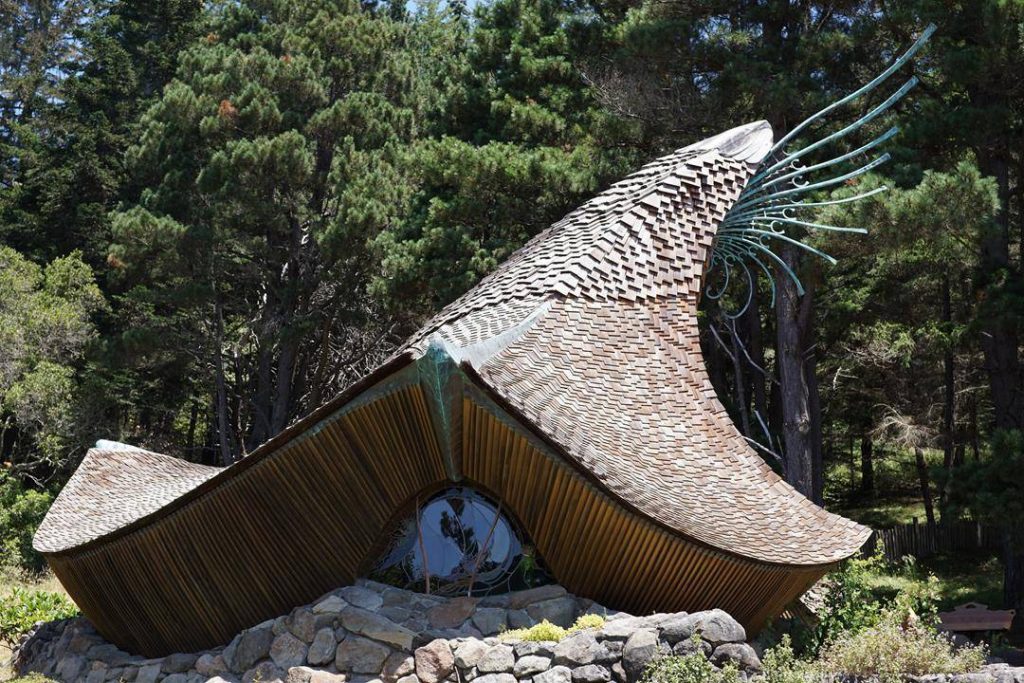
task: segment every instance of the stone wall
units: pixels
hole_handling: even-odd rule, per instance
[[[415,593],[367,581],[331,592],[311,604],[241,632],[225,648],[148,660],[122,651],[103,640],[83,618],[37,625],[23,640],[14,659],[18,673],[35,671],[68,683],[276,683],[440,683],[444,681],[500,683],[634,683],[652,657],[662,651],[688,652],[694,648],[689,635],[701,631],[700,650],[717,664],[733,659],[748,673],[761,666],[742,626],[722,610],[637,617],[609,611],[590,601],[574,597],[557,585],[481,598],[445,598]],[[606,616],[604,628],[579,630],[559,642],[514,642],[496,636],[507,630],[528,627],[545,620],[567,628],[583,613]]]
[[[39,624],[22,639],[13,662],[18,674],[37,672],[67,683],[470,683],[636,683],[649,661],[666,653],[687,654],[698,650],[717,666],[733,661],[746,679],[760,670],[760,662],[741,625],[721,610],[636,617],[607,610],[587,600],[577,598],[555,585],[500,596],[449,599],[410,592],[366,581],[330,592],[311,604],[241,632],[226,646],[199,653],[180,653],[150,660],[121,651],[101,638],[84,618]],[[497,635],[507,630],[528,627],[545,620],[566,627],[584,613],[606,616],[603,627],[575,631],[559,642],[516,642]],[[1024,669],[995,664],[973,674],[918,677],[918,683],[1024,683]],[[700,632],[699,644],[689,637]]]

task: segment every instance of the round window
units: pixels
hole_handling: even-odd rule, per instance
[[[390,542],[371,576],[376,580],[412,590],[442,594],[464,594],[481,595],[522,589],[549,582],[547,574],[541,569],[532,548],[496,504],[471,489],[461,487],[447,490],[429,500],[413,515],[399,523],[392,533]]]

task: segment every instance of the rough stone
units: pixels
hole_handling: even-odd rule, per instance
[[[272,631],[269,627],[251,629],[243,632],[238,639],[234,650],[229,659],[229,648],[224,651],[225,660],[231,670],[237,672],[245,672],[254,666],[258,661],[267,657],[274,637]]]
[[[383,606],[383,599],[381,595],[362,586],[354,585],[341,588],[338,592],[339,596],[351,605],[364,609],[375,611]]]
[[[513,675],[518,679],[527,678],[551,668],[552,658],[536,655],[528,655],[519,658],[515,663],[513,670]]]
[[[247,671],[242,676],[242,683],[283,683],[286,674],[271,661],[263,661]]]
[[[417,678],[414,673],[403,677],[397,680],[396,683],[419,683]]]
[[[125,667],[114,667],[106,669],[105,674],[105,681],[119,681],[123,679],[124,675]]]
[[[414,655],[415,672],[418,678],[425,683],[439,683],[451,675],[454,669],[454,656],[447,640],[441,639],[435,639],[426,645],[417,649]]]
[[[746,640],[746,634],[744,628],[732,617],[721,609],[715,609],[691,614],[681,618],[667,621],[662,625],[662,637],[673,644],[690,637],[694,633],[700,633],[702,639],[707,641],[713,645],[730,642],[742,642]]]
[[[605,624],[596,634],[599,640],[619,640],[624,641],[637,630],[648,627],[645,619],[639,617],[626,616],[607,620]]]
[[[286,631],[274,639],[270,649],[270,657],[278,667],[285,670],[305,664],[308,651],[308,646],[304,641]]]
[[[316,666],[328,663],[334,658],[336,650],[336,643],[334,630],[328,627],[326,627],[317,631],[308,650],[307,659],[309,664]]]
[[[622,664],[628,681],[632,682],[640,679],[646,666],[658,655],[658,639],[657,632],[652,629],[643,629],[635,632],[627,639],[623,649]]]
[[[471,638],[459,643],[454,652],[454,663],[461,671],[475,667],[480,659],[489,648],[488,645],[479,640]]]
[[[533,655],[551,658],[554,656],[554,650],[557,645],[555,641],[522,641],[514,644],[514,650],[517,657],[524,657]]]
[[[349,637],[338,646],[335,659],[335,665],[339,671],[369,674],[379,674],[383,664],[390,652],[389,648],[381,644],[365,638]]]
[[[618,683],[626,683],[627,676],[620,660],[614,663],[611,668],[611,672],[614,680]]]
[[[515,677],[509,673],[492,673],[490,674],[481,674],[473,680],[477,683],[517,683]]]
[[[306,643],[311,643],[317,631],[317,627],[318,615],[314,614],[311,610],[305,607],[301,607],[294,611],[289,618],[287,623],[289,631],[296,637]]]
[[[514,651],[510,645],[500,644],[489,646],[476,663],[476,667],[481,674],[511,672],[515,663]]]
[[[282,616],[274,620],[272,626],[272,631],[275,636],[278,636],[288,632],[288,617]]]
[[[115,645],[107,643],[92,646],[86,653],[86,658],[92,660],[100,660],[106,663],[108,666],[115,667],[123,666],[135,659],[132,655],[119,649]]]
[[[86,664],[86,659],[79,655],[66,655],[59,663],[57,669],[57,674],[62,680],[69,681],[73,681],[85,670]],[[159,665],[157,665],[157,674],[159,674]]]
[[[195,654],[181,653],[175,653],[164,658],[161,667],[163,673],[169,674],[186,672],[194,667],[198,659]]]
[[[471,619],[473,624],[480,632],[486,636],[494,635],[506,629],[508,625],[507,610],[502,608],[492,607],[481,607],[476,610]]]
[[[139,667],[138,672],[135,677],[135,683],[155,683],[160,675],[161,664],[158,662]],[[61,676],[63,680],[74,680],[74,677]]]
[[[555,648],[553,660],[556,665],[566,665],[572,667],[578,667],[590,664],[596,661],[603,662],[610,660],[608,651],[598,643],[593,632],[584,631],[570,636],[558,643]]]
[[[602,666],[595,664],[589,664],[572,669],[572,677],[573,683],[608,683],[611,679],[611,674],[610,670]]]
[[[393,622],[385,617],[361,608],[353,607],[348,607],[341,613],[340,620],[343,627],[348,631],[407,650],[411,650],[416,633]]]
[[[564,587],[556,584],[551,584],[512,593],[508,597],[508,607],[513,610],[524,608],[531,604],[565,596],[567,592]]]
[[[312,611],[317,614],[340,614],[348,605],[343,599],[336,595],[330,595],[314,605]]]
[[[286,671],[285,683],[309,683],[311,676],[316,670],[312,668],[304,666],[293,666]]]
[[[706,641],[702,640],[696,641],[690,637],[677,643],[672,649],[673,654],[681,656],[685,656],[699,651],[706,657],[710,657],[714,649],[712,645]]]
[[[440,629],[449,628],[456,628],[461,625],[472,615],[477,603],[477,599],[465,597],[460,597],[438,605],[430,609],[427,613],[427,618],[432,627]]]
[[[317,670],[311,674],[309,683],[346,683],[347,677],[346,675],[327,671]]]
[[[197,673],[207,677],[211,677],[223,673],[227,671],[227,666],[222,655],[216,655],[212,653],[203,653],[196,661],[194,667]]]
[[[238,683],[238,680],[231,676],[225,677],[219,676],[215,676],[208,679],[205,683]]]
[[[510,629],[514,629],[527,628],[533,625],[534,622],[525,609],[521,609],[517,610],[510,610],[507,614],[507,621]]]
[[[761,671],[761,662],[756,652],[753,647],[746,643],[725,643],[720,645],[715,649],[711,658],[713,663],[720,666],[731,660],[744,670],[751,671]]]
[[[533,677],[533,683],[571,683],[572,679],[572,674],[570,668],[563,666],[556,666]]]
[[[166,676],[162,679],[163,683],[188,683],[190,677],[184,673],[174,673]]]
[[[397,651],[391,653],[385,661],[383,666],[381,678],[384,683],[395,683],[397,680],[415,672],[415,658],[404,652]]]
[[[85,683],[103,683],[106,679],[106,668],[101,668],[99,669],[93,669],[85,678]]]
[[[575,599],[569,596],[565,596],[532,604],[527,607],[527,613],[536,622],[546,620],[559,626],[566,627],[571,626],[576,618],[577,605]]]

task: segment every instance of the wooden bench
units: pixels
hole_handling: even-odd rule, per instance
[[[939,629],[944,631],[966,633],[972,632],[1005,631],[1010,629],[1015,615],[1015,610],[990,610],[985,604],[972,602],[957,607],[950,611],[937,614],[940,620]]]

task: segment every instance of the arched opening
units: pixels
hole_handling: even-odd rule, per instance
[[[390,528],[386,546],[370,574],[371,579],[410,590],[448,596],[461,595],[481,596],[524,589],[553,582],[533,545],[512,518],[502,510],[502,506],[472,488],[459,486],[446,489],[427,499],[411,514],[401,519]]]

